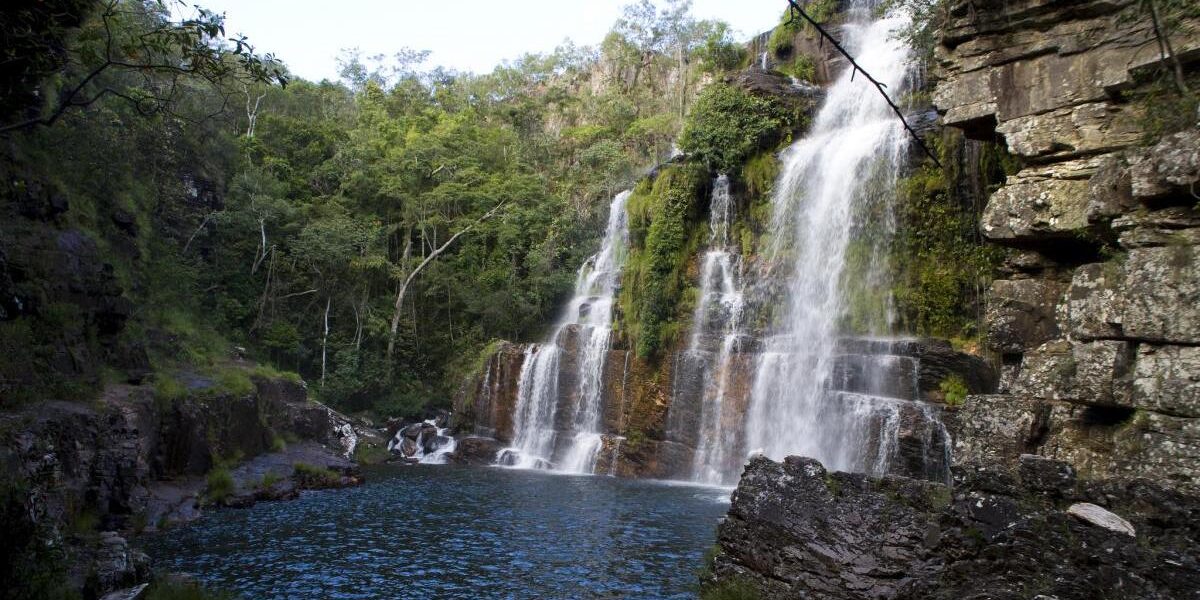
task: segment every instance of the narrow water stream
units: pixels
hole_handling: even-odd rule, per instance
[[[366,469],[367,483],[357,488],[306,493],[292,502],[261,503],[249,509],[215,511],[194,524],[141,539],[161,569],[194,574],[207,584],[250,598],[693,598],[704,551],[714,543],[716,525],[728,508],[728,489],[601,477],[556,475],[534,470],[417,465]]]

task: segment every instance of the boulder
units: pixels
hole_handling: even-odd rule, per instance
[[[1021,353],[1059,336],[1059,329],[1055,319],[1055,307],[1067,286],[1059,282],[1040,279],[994,280],[988,296],[984,321],[986,325],[986,341],[989,348],[999,353]]]
[[[1132,537],[1136,537],[1135,529],[1127,520],[1097,505],[1089,503],[1074,503],[1067,510],[1068,514],[1090,524]]]
[[[1047,426],[1049,407],[1043,402],[1033,398],[999,395],[977,395],[967,397],[957,416],[957,430],[952,432],[954,437],[953,462],[956,467],[969,467],[998,466],[1015,467],[1020,456],[1036,450]]]
[[[1124,405],[1128,403],[1129,382],[1127,377],[1133,366],[1133,347],[1129,342],[1108,340],[1085,342],[1071,342],[1064,340],[1054,340],[1024,354],[1021,369],[1012,393],[1034,398],[1069,401],[1082,404],[1103,405]]]
[[[1074,273],[1065,300],[1060,307],[1060,327],[1076,339],[1087,340],[1123,337],[1122,322],[1126,304],[1123,265],[1115,262],[1082,265]]]
[[[1175,416],[1200,418],[1200,347],[1143,344],[1138,347],[1134,369],[1129,405]]]
[[[1010,183],[996,191],[989,200],[981,217],[981,227],[985,237],[996,243],[1020,247],[1046,243],[1057,239],[1074,238],[1087,227],[1088,184],[1086,180],[1022,176],[1018,174]]]
[[[115,531],[106,531],[101,533],[92,564],[90,576],[86,588],[92,596],[102,596],[119,589],[140,584],[148,579],[150,572],[149,558],[143,553],[135,549],[130,548],[126,540]]]
[[[1088,201],[1085,211],[1087,219],[1090,224],[1120,216],[1138,207],[1132,195],[1130,174],[1126,165],[1115,155],[1109,155],[1101,160],[1094,175],[1088,180]]]
[[[1200,250],[1195,246],[1178,246],[1130,249],[1125,265],[1125,310],[1122,319],[1125,336],[1142,340],[1166,343],[1200,344]]]
[[[1163,137],[1157,144],[1133,155],[1130,169],[1133,195],[1140,200],[1154,200],[1177,194],[1190,205],[1195,203],[1194,197],[1196,186],[1200,181],[1200,129],[1192,129]]]
[[[1155,481],[1158,485],[1196,494],[1200,489],[1200,420],[1125,407],[1086,406],[1064,403],[1050,402],[1044,433],[1033,451],[1071,464],[1082,478],[1091,480],[1145,478]]]
[[[1170,246],[1175,247],[1200,245],[1200,211],[1190,206],[1176,206],[1155,210],[1145,210],[1128,213],[1113,220],[1111,224],[1113,230],[1117,232],[1120,246],[1127,249]]]
[[[496,463],[497,455],[502,446],[498,439],[476,436],[468,436],[457,439],[455,450],[447,455],[448,461],[457,464],[484,465],[491,465]]]
[[[1133,107],[1105,102],[1089,102],[1040,113],[1016,117],[999,124],[995,130],[1004,136],[1011,153],[1024,157],[1045,160],[1052,158],[1058,160],[1119,149],[1137,142],[1141,136],[1141,131],[1137,124],[1138,115]]]

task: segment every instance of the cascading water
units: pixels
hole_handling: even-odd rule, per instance
[[[891,229],[891,202],[895,192],[895,179],[907,151],[908,135],[885,101],[863,77],[856,80],[849,68],[832,85],[808,135],[784,152],[784,168],[775,186],[768,261],[786,281],[784,297],[776,312],[776,324],[758,359],[745,432],[745,448],[779,460],[788,455],[815,457],[833,470],[885,472],[896,449],[896,433],[905,401],[871,388],[872,371],[878,367],[867,357],[856,354],[853,369],[867,379],[862,392],[847,391],[833,379],[837,369],[847,369],[845,352],[839,349],[840,325],[848,310],[847,277],[859,277],[858,285],[881,278],[885,253],[865,232]],[[906,21],[906,17],[892,14],[872,21],[869,9],[855,8],[842,29],[842,43],[865,70],[881,80],[893,96],[904,92],[909,50],[892,36]],[[847,273],[848,255],[867,256],[868,272]]]
[[[574,473],[592,473],[601,447],[602,375],[610,343],[614,297],[627,252],[628,232],[625,204],[630,192],[617,194],[610,205],[607,227],[600,251],[585,262],[578,273],[574,296],[569,303],[562,319],[548,342],[529,346],[519,380],[513,430],[513,445],[499,453],[499,464],[524,468],[545,468]],[[572,412],[560,415],[560,402],[574,400],[563,408]]]
[[[687,360],[698,363],[702,384],[700,390],[702,395],[700,423],[692,469],[692,480],[708,483],[722,483],[729,459],[737,454],[732,452],[734,432],[729,430],[729,422],[724,407],[731,369],[731,359],[741,336],[741,322],[745,298],[741,286],[741,259],[730,245],[730,229],[733,209],[727,176],[721,175],[714,183],[710,206],[710,233],[707,250],[702,257],[700,296],[693,319],[693,328],[686,355]]]
[[[389,452],[397,451],[409,459],[424,464],[445,464],[447,455],[455,451],[457,444],[456,439],[448,433],[448,428],[440,427],[438,419],[427,419],[423,423],[400,429],[386,445]],[[417,431],[415,439],[409,437],[409,432],[414,429]]]

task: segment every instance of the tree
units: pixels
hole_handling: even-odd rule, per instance
[[[269,54],[260,56],[244,36],[226,37],[223,15],[196,6],[194,16],[172,20],[171,7],[184,7],[182,0],[153,0],[145,3],[134,0],[105,0],[99,7],[97,17],[83,21],[77,42],[60,61],[60,77],[48,79],[46,95],[51,101],[34,116],[0,126],[1,133],[54,123],[69,110],[88,106],[107,96],[123,99],[145,116],[170,111],[178,101],[189,83],[203,81],[222,91],[230,82],[286,84],[288,77],[283,66]]]

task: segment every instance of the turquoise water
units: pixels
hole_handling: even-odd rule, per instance
[[[193,574],[209,585],[255,598],[692,598],[704,551],[714,543],[716,525],[728,508],[729,490],[602,477],[557,475],[525,470],[418,465],[367,469],[367,484],[353,489],[306,492],[296,501],[261,503],[249,509],[214,511],[198,522],[142,539],[158,568]]]

